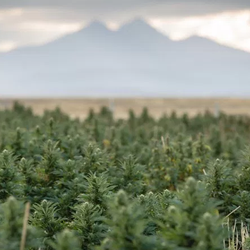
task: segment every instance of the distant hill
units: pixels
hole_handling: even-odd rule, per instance
[[[42,46],[21,48],[10,52],[0,54],[0,94],[7,96],[112,96],[164,96],[168,97],[179,96],[187,97],[204,96],[235,96],[250,97],[250,53],[223,46],[205,38],[197,37],[192,37],[182,41],[173,41],[153,28],[142,20],[136,20],[130,23],[126,24],[117,31],[112,31],[100,22],[93,22],[87,27],[75,33],[68,35]]]

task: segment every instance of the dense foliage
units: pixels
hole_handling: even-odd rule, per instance
[[[248,148],[250,136],[250,116],[231,116],[221,113],[218,118],[207,112],[191,118],[186,114],[178,118],[175,113],[164,115],[158,120],[151,117],[146,108],[138,117],[130,110],[128,120],[115,120],[108,108],[103,107],[99,113],[90,112],[86,120],[71,119],[59,109],[45,112],[43,116],[35,116],[31,110],[15,102],[13,110],[0,111],[0,250],[19,250],[22,238],[26,249],[35,250],[155,250],[181,250],[190,249],[199,250],[250,249],[250,242],[248,238],[248,227],[250,219],[250,148]],[[28,215],[28,220],[25,224],[25,206],[28,202],[31,206]]]

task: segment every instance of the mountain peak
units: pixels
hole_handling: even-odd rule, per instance
[[[84,29],[98,30],[96,31],[103,30],[107,30],[107,29],[106,25],[102,22],[97,20],[92,21],[94,22],[89,23],[89,25]]]
[[[150,26],[146,21],[140,18],[136,18],[138,19],[135,19],[128,23],[129,24],[136,26],[141,26],[139,27],[144,26],[148,26],[146,27]]]
[[[123,25],[120,29],[120,30],[135,29],[153,29],[147,22],[142,19],[138,19],[140,18],[136,19],[135,19]]]
[[[135,19],[123,25],[118,31],[125,34],[130,35],[140,34],[141,35],[143,34],[148,36],[157,37],[162,37],[166,38],[166,36],[161,33],[144,20],[139,18],[140,19]]]
[[[95,20],[91,22],[85,27],[79,31],[74,34],[78,35],[89,34],[95,35],[102,34],[106,34],[110,32],[111,32],[103,22],[96,20]]]

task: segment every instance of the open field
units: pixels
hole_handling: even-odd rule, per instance
[[[212,112],[216,112],[216,110],[220,110],[229,114],[250,114],[250,99],[241,99],[223,98],[217,99],[213,98],[205,99],[199,99],[195,98],[191,99],[175,98],[170,99],[156,98],[135,98],[127,99],[123,98],[111,99],[86,98],[78,99],[66,99],[16,99],[25,105],[33,108],[36,114],[42,114],[45,109],[51,110],[58,106],[66,113],[73,117],[85,118],[90,108],[94,109],[95,111],[99,110],[101,106],[109,106],[113,107],[115,116],[117,118],[126,118],[129,109],[133,109],[137,114],[141,112],[142,108],[146,106],[152,115],[157,118],[164,113],[169,113],[174,110],[176,110],[177,114],[189,113],[191,116],[203,111],[208,110]],[[0,108],[10,107],[15,99],[0,99]]]
[[[167,250],[171,249],[200,250],[250,250],[249,230],[250,226],[250,168],[249,164],[250,154],[250,116],[229,116],[225,114],[217,117],[207,114],[191,117],[186,116],[180,117],[171,116],[154,119],[145,112],[139,118],[130,113],[129,119],[115,120],[107,110],[93,114],[84,120],[72,119],[60,112],[47,112],[42,116],[35,115],[20,104],[16,104],[13,109],[0,111],[0,250],[17,250],[21,249],[44,250],[148,250]],[[153,114],[158,115],[162,107],[174,108],[179,107],[179,111],[188,110],[184,103],[171,101],[148,100],[148,106]],[[108,103],[93,100],[61,101],[63,107],[76,107],[82,112],[93,104],[97,107]],[[189,100],[186,105],[197,112],[197,106],[209,108],[208,103]],[[146,102],[124,100],[124,111],[133,104],[137,104],[137,112]],[[41,108],[44,104],[52,108],[56,101],[40,101]],[[38,108],[39,101],[26,103]],[[117,100],[121,112],[122,100]],[[24,231],[27,236],[25,241],[20,241],[24,236]]]

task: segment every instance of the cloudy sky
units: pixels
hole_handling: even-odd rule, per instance
[[[17,47],[31,45],[43,44],[63,35],[81,29],[93,20],[99,20],[105,22],[107,26],[112,29],[116,29],[125,22],[138,18],[142,18],[157,29],[167,35],[174,40],[184,39],[190,36],[195,35],[203,36],[214,40],[220,43],[250,52],[250,0],[0,0],[0,51],[8,51]]]

